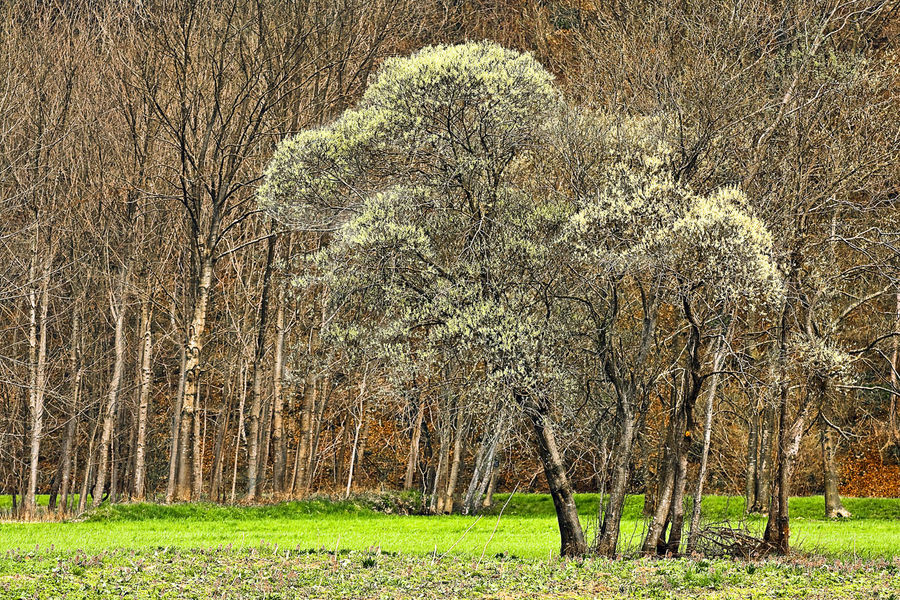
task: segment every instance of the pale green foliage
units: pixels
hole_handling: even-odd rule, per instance
[[[331,225],[346,211],[356,208],[370,192],[414,179],[425,185],[462,188],[474,194],[483,191],[474,188],[496,188],[507,165],[528,145],[560,98],[549,75],[530,55],[518,53],[488,42],[428,47],[408,57],[389,59],[383,64],[357,107],[347,111],[330,125],[298,134],[281,143],[265,173],[264,182],[259,191],[259,205],[302,228],[316,229]],[[490,198],[483,195],[479,200],[486,203]]]
[[[771,235],[762,222],[746,212],[747,200],[742,191],[733,187],[725,187],[707,196],[692,196],[690,205],[683,215],[673,223],[665,238],[673,271],[682,275],[689,285],[703,284],[714,297],[725,300],[745,299],[758,300],[775,307],[782,296],[782,282],[773,258],[773,243]]]
[[[394,365],[431,364],[454,357],[480,371],[480,394],[513,388],[544,394],[570,394],[580,373],[571,335],[587,321],[565,297],[575,282],[632,275],[671,280],[674,293],[706,281],[717,297],[772,296],[779,282],[770,260],[771,241],[760,222],[747,214],[745,197],[732,187],[702,196],[678,183],[672,167],[674,152],[667,138],[665,115],[621,117],[566,108],[549,75],[533,58],[486,42],[426,48],[409,57],[386,60],[359,104],[328,126],[300,134],[280,144],[259,194],[262,207],[306,225],[333,227],[331,243],[313,258],[318,279],[327,284],[333,316],[323,334],[327,343]]]
[[[569,220],[570,241],[583,259],[609,271],[613,276],[630,271],[667,272],[670,279],[678,283],[676,289],[706,285],[716,299],[752,298],[776,304],[781,295],[780,277],[772,258],[772,238],[764,224],[748,212],[749,203],[741,190],[728,186],[704,196],[679,183],[672,168],[674,149],[666,142],[665,119],[661,116],[618,119],[607,114],[577,119],[576,132],[596,145],[593,167],[580,177],[585,180],[575,200],[578,209]]]
[[[796,358],[796,365],[802,370],[805,375],[818,378],[822,381],[849,381],[852,368],[852,357],[844,351],[828,344],[820,338],[811,339],[805,336],[798,337],[792,343],[793,352]]]

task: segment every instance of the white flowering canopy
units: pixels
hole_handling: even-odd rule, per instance
[[[395,186],[415,184],[435,188],[463,190],[469,198],[489,187],[497,188],[506,168],[523,149],[527,148],[561,99],[552,82],[552,76],[531,57],[488,42],[428,47],[410,56],[385,60],[358,105],[325,127],[305,131],[282,142],[268,167],[258,195],[262,207],[306,230],[333,226],[350,212],[355,212],[370,196]]]
[[[282,142],[266,171],[258,198],[263,208],[305,230],[333,229],[331,244],[316,257],[317,271],[328,281],[332,301],[352,317],[332,319],[328,336],[341,345],[365,343],[368,351],[399,362],[413,339],[422,360],[448,352],[465,353],[504,385],[528,388],[565,380],[555,351],[570,344],[571,311],[551,298],[566,294],[564,271],[582,269],[594,276],[620,276],[623,271],[640,269],[691,287],[704,283],[721,297],[769,296],[778,291],[778,277],[770,258],[772,241],[762,224],[748,213],[742,192],[731,187],[700,195],[680,184],[672,170],[673,152],[667,140],[665,115],[620,117],[567,108],[549,73],[530,56],[487,42],[429,47],[409,56],[384,62],[359,104],[325,127],[305,131]],[[563,138],[579,149],[569,156]]]

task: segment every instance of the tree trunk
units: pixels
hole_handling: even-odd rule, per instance
[[[745,512],[751,512],[756,505],[757,466],[759,453],[758,448],[759,427],[760,413],[757,408],[751,405],[751,410],[748,421],[747,467],[745,482]]]
[[[617,419],[619,426],[609,494],[601,521],[599,534],[594,543],[595,550],[600,556],[616,557],[622,515],[623,511],[634,438],[634,417],[630,407],[630,401],[623,402],[621,397],[617,403]]]
[[[300,430],[297,453],[298,471],[293,492],[302,496],[306,495],[309,490],[308,469],[310,461],[310,451],[312,440],[312,423],[315,411],[316,397],[318,390],[318,377],[314,375],[308,375],[304,386],[303,397],[303,405],[301,409]]]
[[[179,344],[180,366],[179,373],[179,377],[172,415],[172,424],[170,434],[170,443],[169,466],[166,491],[165,502],[170,503],[174,500],[177,480],[177,469],[179,462],[179,443],[180,439],[179,432],[179,426],[181,413],[183,405],[184,386],[186,373],[186,352],[183,344]]]
[[[98,459],[97,478],[94,489],[92,503],[95,508],[101,503],[106,482],[111,458],[111,450],[115,425],[118,414],[118,395],[125,362],[126,346],[124,326],[127,306],[127,290],[130,274],[130,265],[124,265],[122,269],[122,273],[117,298],[111,301],[111,309],[115,323],[114,341],[115,355],[112,375],[110,380],[100,442],[98,452]]]
[[[848,518],[852,515],[843,505],[839,493],[839,469],[835,459],[836,449],[835,433],[822,416],[820,420],[820,430],[823,460],[824,488],[826,518]]]
[[[146,466],[146,448],[147,424],[152,374],[151,367],[152,349],[151,314],[149,293],[142,298],[141,315],[141,332],[142,344],[140,356],[141,362],[139,390],[139,402],[138,406],[134,469],[134,499],[139,502],[144,500],[145,494]]]
[[[60,503],[59,508],[61,513],[66,513],[72,470],[72,447],[77,431],[79,398],[84,369],[80,364],[80,326],[77,308],[73,308],[72,337],[70,352],[70,372],[72,376],[72,382],[69,394],[69,403],[65,433],[60,451]]]
[[[488,509],[493,506],[493,499],[496,488],[499,475],[499,466],[500,462],[499,455],[495,452],[494,458],[490,467],[488,483],[482,503],[482,509]]]
[[[702,501],[708,469],[708,461],[711,443],[711,437],[714,409],[714,402],[717,390],[719,378],[718,372],[721,368],[725,354],[725,343],[722,339],[713,360],[713,372],[708,390],[706,394],[706,402],[704,414],[703,446],[697,478],[693,494],[693,504],[689,535],[687,545],[687,554],[693,554],[696,549],[702,513]],[[748,485],[748,489],[752,489],[752,485]],[[748,482],[753,480],[748,476]]]
[[[414,486],[416,469],[417,469],[419,449],[422,427],[424,416],[425,403],[417,391],[415,393],[418,405],[410,443],[410,448],[406,468],[404,484],[404,490],[412,490]]]
[[[49,284],[52,259],[48,257],[42,270],[40,299],[38,300],[37,291],[33,286],[29,294],[30,312],[29,350],[29,366],[31,370],[29,397],[29,410],[31,417],[31,425],[28,484],[23,503],[24,517],[29,518],[35,516],[37,508],[36,494],[39,472],[40,449],[43,433],[44,402],[46,387],[47,322],[49,303]],[[37,249],[35,244],[33,248],[33,264],[36,264]],[[38,321],[36,317],[38,301],[40,302],[40,316]],[[36,275],[36,267],[32,274]]]
[[[573,489],[567,477],[562,457],[558,449],[552,425],[548,420],[547,408],[541,403],[517,393],[517,404],[525,408],[535,436],[535,447],[543,465],[546,478],[556,511],[561,540],[560,555],[569,557],[582,556],[586,551],[586,543],[574,499]]]
[[[893,445],[900,446],[900,423],[898,419],[897,401],[900,396],[900,366],[900,336],[894,334],[893,341],[893,349],[890,364],[890,378],[891,386],[889,416],[889,426]],[[899,287],[896,296],[896,304],[894,326],[894,332],[900,331],[900,289]]]
[[[194,424],[195,405],[201,368],[201,354],[203,347],[206,322],[214,265],[213,249],[201,247],[198,254],[200,258],[200,267],[193,312],[188,332],[184,370],[184,385],[180,415],[178,448],[172,448],[178,451],[178,469],[175,498],[180,501],[191,501],[193,488],[192,483],[193,468],[191,435]]]
[[[451,432],[450,419],[449,415],[447,415],[441,428],[439,439],[440,446],[436,471],[433,489],[430,491],[429,512],[433,514],[438,514],[443,513],[444,503],[445,499],[444,494],[446,488],[450,449],[450,438]]]
[[[85,512],[87,504],[87,498],[92,470],[93,470],[96,434],[101,423],[98,419],[93,429],[89,440],[85,462],[84,474],[80,491],[79,496],[77,513],[81,514]]]
[[[198,380],[197,384],[194,405],[195,407],[193,421],[193,445],[191,469],[192,469],[191,480],[191,498],[196,501],[201,499],[203,483],[202,478],[203,456],[205,425],[205,410],[201,408],[200,399],[200,393],[201,387]]]
[[[276,336],[274,353],[273,376],[273,423],[272,440],[274,448],[273,486],[275,493],[279,496],[285,492],[285,475],[286,449],[284,435],[283,410],[283,384],[284,362],[283,355],[285,335],[284,295],[279,293],[279,298],[275,324]]]
[[[761,418],[761,430],[758,437],[758,452],[759,456],[756,476],[755,503],[749,512],[758,513],[767,513],[771,500],[770,496],[772,481],[772,459],[774,452],[774,448],[776,412],[770,402],[766,402]]]
[[[444,500],[444,512],[448,514],[453,512],[454,506],[454,501],[460,468],[462,460],[464,443],[467,431],[465,416],[461,401],[460,400],[457,404],[455,434],[452,461],[450,467],[449,477]]]
[[[241,439],[244,435],[244,419],[247,387],[246,383],[247,375],[247,369],[245,364],[242,364],[240,374],[240,395],[238,415],[238,424],[235,436],[234,455],[231,490],[230,495],[230,502],[234,504],[236,497],[236,481],[241,443]]]
[[[265,269],[263,273],[263,277],[257,337],[253,362],[251,366],[253,374],[253,385],[251,395],[251,405],[249,417],[249,443],[247,477],[248,478],[247,495],[248,500],[254,500],[258,494],[260,446],[260,421],[262,405],[262,363],[265,356],[265,338],[268,316],[268,297],[277,239],[273,233],[268,239]]]
[[[216,421],[216,435],[214,444],[212,474],[210,489],[210,498],[214,501],[224,501],[223,487],[225,439],[231,415],[233,394],[233,368],[230,368],[227,377],[222,406]]]

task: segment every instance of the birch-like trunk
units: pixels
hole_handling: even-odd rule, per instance
[[[178,471],[175,498],[180,501],[191,501],[193,489],[192,482],[193,469],[192,450],[192,434],[201,366],[201,354],[203,347],[208,306],[214,266],[212,251],[201,248],[199,254],[201,261],[193,313],[189,327],[184,368],[184,386],[180,415],[178,453]]]
[[[283,386],[285,325],[284,302],[283,294],[279,293],[279,297],[275,322],[275,340],[273,374],[273,407],[272,444],[274,448],[273,485],[276,495],[283,495],[285,488],[285,474],[286,452],[284,433],[283,411],[284,401]]]
[[[124,327],[127,308],[127,291],[130,275],[130,264],[122,266],[122,273],[118,290],[110,300],[110,307],[115,324],[114,339],[115,355],[113,369],[109,384],[98,453],[97,479],[95,483],[92,503],[95,508],[101,503],[104,489],[106,484],[111,457],[111,448],[116,419],[118,415],[118,398],[121,380],[125,366],[126,344]]]
[[[265,355],[265,337],[268,315],[268,298],[275,251],[276,238],[273,234],[268,240],[265,270],[264,269],[259,314],[258,330],[253,362],[251,366],[253,374],[253,381],[251,395],[251,404],[249,416],[249,442],[247,476],[248,483],[246,496],[249,501],[257,498],[260,463],[260,421],[262,405],[262,388],[263,374],[262,365]]]
[[[33,285],[29,293],[30,315],[29,342],[29,366],[31,371],[29,391],[30,433],[29,471],[28,482],[23,501],[24,516],[31,519],[36,513],[36,491],[39,473],[39,464],[40,450],[43,434],[44,403],[46,383],[47,318],[49,302],[49,288],[50,270],[52,259],[48,257],[41,272],[40,299]],[[37,249],[35,239],[33,248],[32,269],[32,276],[37,275],[36,263]],[[40,305],[40,316],[37,315],[39,301]]]
[[[152,349],[151,312],[149,294],[145,294],[142,300],[140,323],[141,330],[140,373],[135,449],[134,474],[134,497],[136,501],[143,501],[145,496],[147,423],[152,373],[151,368]]]
[[[404,489],[409,490],[413,489],[415,481],[415,475],[418,462],[419,449],[425,405],[424,401],[417,392],[417,410],[412,432],[404,482]]]

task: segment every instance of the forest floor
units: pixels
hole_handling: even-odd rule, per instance
[[[446,516],[433,517],[384,513],[402,511],[409,505],[387,503],[372,511],[372,501],[332,502],[321,500],[242,508],[202,504],[164,506],[145,504],[102,507],[85,518],[66,522],[0,523],[0,598],[402,598],[511,597],[596,598],[900,598],[900,500],[848,499],[844,502],[855,518],[836,522],[822,518],[823,498],[792,498],[792,541],[799,551],[790,561],[677,560],[561,561],[558,557],[558,535],[549,495],[515,495],[497,520],[506,497],[498,496],[495,511],[480,517]],[[744,518],[740,499],[711,497],[704,501],[704,513],[710,521],[726,521],[758,532],[764,521],[759,517]],[[645,522],[641,515],[641,497],[631,497],[622,530],[626,554],[639,542]],[[585,495],[577,497],[589,534],[596,521],[597,496]]]

